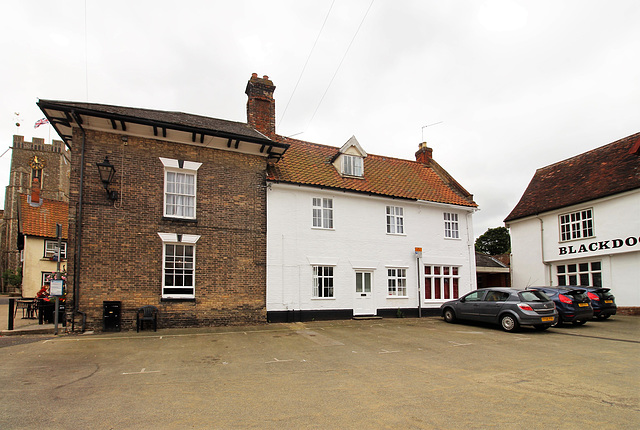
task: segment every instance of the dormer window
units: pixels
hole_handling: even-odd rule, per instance
[[[342,173],[345,175],[363,177],[363,161],[362,157],[351,155],[342,155]]]
[[[358,142],[354,135],[340,148],[340,149],[337,155],[332,160],[333,165],[340,174],[344,176],[359,178],[364,178],[364,158],[367,157],[367,154]]]

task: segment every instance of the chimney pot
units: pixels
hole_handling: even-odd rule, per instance
[[[267,80],[270,78],[266,75],[263,75],[263,79]]]
[[[251,75],[252,78],[257,78],[258,74],[257,76],[257,73],[252,73],[252,77]]]

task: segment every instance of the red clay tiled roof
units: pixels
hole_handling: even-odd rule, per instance
[[[29,203],[27,194],[20,194],[20,208],[19,221],[21,233],[30,236],[34,236],[52,238],[56,238],[56,224],[62,224],[62,239],[68,239],[68,203],[59,201],[44,199],[42,205],[38,206],[33,206]]]
[[[614,142],[549,166],[538,169],[517,205],[504,221],[507,222],[548,211],[585,202],[615,194],[640,188],[640,156],[637,152],[638,143],[640,139],[640,132]]]
[[[341,176],[332,163],[339,151],[339,148],[289,138],[279,137],[279,141],[291,145],[280,161],[270,165],[267,174],[267,180],[271,181],[337,189],[398,198],[421,200],[472,207],[477,206],[471,195],[434,161],[429,165],[407,160],[369,154],[364,160],[364,178],[360,179]]]

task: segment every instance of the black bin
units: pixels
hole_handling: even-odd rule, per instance
[[[103,301],[103,331],[119,332],[121,328],[121,301]]]

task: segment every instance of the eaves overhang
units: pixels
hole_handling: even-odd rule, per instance
[[[474,206],[440,202],[433,200],[428,200],[405,196],[400,196],[387,193],[382,193],[373,191],[353,189],[351,188],[331,186],[320,184],[297,182],[271,178],[267,177],[266,180],[267,183],[288,185],[300,187],[308,187],[317,189],[330,190],[343,193],[352,193],[360,195],[372,196],[384,198],[414,202],[419,204],[434,205],[472,212],[480,210]]]
[[[79,103],[47,100],[39,100],[37,104],[68,148],[72,149],[72,135],[74,127],[80,127],[84,129],[101,131],[130,136],[134,136],[181,143],[264,156],[274,160],[280,159],[290,145],[272,140],[253,129],[249,129],[247,134],[211,127],[191,125],[185,122],[165,120],[120,113],[83,106]],[[156,114],[160,116],[172,116],[183,117],[187,120],[203,118],[195,115],[130,108],[121,108],[116,106],[96,105],[136,112]],[[229,124],[239,129],[243,124],[220,120],[214,120],[222,124]]]

